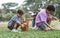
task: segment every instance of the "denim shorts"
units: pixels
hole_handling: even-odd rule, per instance
[[[33,19],[32,22],[32,27],[36,26],[35,25],[35,19]]]
[[[43,22],[38,24],[37,23],[37,27],[43,30],[47,27],[46,26]]]

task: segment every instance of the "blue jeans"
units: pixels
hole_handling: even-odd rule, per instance
[[[32,22],[32,27],[36,26],[35,25],[35,19],[33,19]]]
[[[43,30],[47,27],[45,25],[42,21],[42,23],[37,24],[37,27]]]
[[[44,23],[45,22],[40,22],[42,23],[36,24],[38,28],[39,28],[44,30],[46,27]],[[48,17],[46,21],[48,23],[49,22],[48,19]]]

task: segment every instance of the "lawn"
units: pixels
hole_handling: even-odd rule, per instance
[[[10,30],[5,27],[0,27],[0,38],[60,38],[60,31],[59,30],[51,31],[51,30],[47,32],[43,31],[31,30],[23,32],[20,31],[16,33],[11,32]]]
[[[16,33],[10,31],[6,26],[1,26],[0,24],[0,38],[60,38],[60,31],[58,30],[56,30],[52,31],[54,30],[46,31],[48,32],[43,31],[39,30],[41,31],[35,30],[31,30],[31,29],[27,31],[23,32],[20,31]]]

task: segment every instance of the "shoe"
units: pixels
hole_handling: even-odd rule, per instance
[[[18,30],[16,29],[12,29],[12,32],[18,32]]]
[[[37,27],[36,30],[39,31],[41,29]]]

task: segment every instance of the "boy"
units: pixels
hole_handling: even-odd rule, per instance
[[[52,19],[52,18],[56,18],[50,14],[55,11],[55,7],[53,5],[49,5],[46,9],[43,9],[37,14],[36,19],[36,23],[37,27],[41,29],[42,30],[48,31],[47,30],[49,29],[46,27],[52,28],[50,29],[54,29],[50,26],[50,23]]]
[[[21,18],[23,14],[23,11],[22,10],[18,10],[15,16],[12,17],[8,23],[8,28],[14,32],[18,32],[17,28],[22,24],[22,22]]]
[[[38,13],[37,11],[37,13],[33,15],[32,24],[32,29],[35,29],[36,27],[35,20]]]
[[[33,15],[32,26],[33,28],[35,25],[35,21],[36,15]]]

